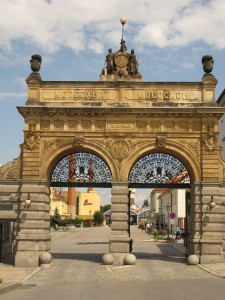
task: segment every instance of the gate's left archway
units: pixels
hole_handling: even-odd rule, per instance
[[[189,239],[189,255],[194,254],[203,263],[224,261],[225,244],[224,240],[225,190],[225,164],[221,156],[221,150],[218,143],[218,120],[225,110],[216,106],[215,98],[216,78],[210,73],[212,69],[208,68],[200,82],[143,82],[140,73],[133,65],[133,53],[127,53],[124,40],[120,50],[112,55],[114,69],[103,69],[99,82],[59,82],[43,81],[39,73],[41,59],[39,55],[32,56],[31,62],[32,72],[27,79],[28,95],[26,105],[17,108],[24,119],[24,140],[16,169],[10,172],[9,168],[13,168],[13,163],[0,167],[0,196],[1,205],[12,205],[12,211],[6,213],[15,219],[14,238],[14,257],[16,266],[31,267],[39,265],[40,255],[44,252],[50,252],[49,191],[53,171],[58,162],[71,153],[87,152],[97,156],[104,161],[110,170],[112,177],[112,221],[109,252],[114,256],[115,263],[123,264],[125,255],[129,253],[130,245],[128,218],[128,208],[129,175],[133,166],[144,156],[155,153],[164,153],[175,157],[186,167],[191,180],[191,231]],[[203,63],[212,64],[208,56],[203,58]],[[217,207],[210,207],[212,197]],[[0,212],[3,219],[5,213]]]

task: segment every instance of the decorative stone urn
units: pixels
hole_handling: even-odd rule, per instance
[[[30,65],[31,63],[31,70],[34,72],[39,72],[39,71],[41,67],[42,57],[39,55],[37,54],[35,54],[31,56]]]
[[[211,73],[213,69],[213,67],[214,61],[212,56],[210,55],[206,55],[202,57],[202,59],[203,69],[205,73]]]

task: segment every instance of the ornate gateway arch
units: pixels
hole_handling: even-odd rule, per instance
[[[114,54],[110,48],[107,58],[107,67],[102,69],[99,82],[61,82],[43,81],[39,73],[42,58],[38,55],[33,55],[31,59],[32,72],[27,79],[28,93],[26,104],[17,109],[24,119],[24,142],[21,146],[21,154],[17,160],[0,168],[0,197],[1,207],[11,204],[12,211],[1,211],[1,218],[15,220],[13,239],[14,262],[16,266],[31,267],[38,266],[41,253],[50,251],[49,198],[49,189],[53,172],[58,163],[67,156],[74,153],[89,153],[102,159],[111,173],[112,199],[112,221],[109,251],[112,255],[115,263],[123,264],[125,255],[130,252],[130,241],[128,219],[129,209],[128,202],[129,180],[132,181],[133,167],[139,160],[152,154],[152,158],[144,162],[148,164],[158,158],[166,164],[166,154],[180,161],[190,178],[191,200],[191,229],[188,246],[188,255],[194,254],[200,259],[200,263],[207,263],[224,261],[225,237],[224,221],[225,213],[225,164],[221,157],[221,151],[218,141],[218,120],[225,111],[216,105],[215,92],[217,81],[211,73],[212,67],[212,58],[208,56],[203,57],[204,76],[200,82],[143,82],[137,67],[134,51],[128,54],[124,40],[122,40],[120,49]],[[153,174],[150,167],[145,175],[148,180],[163,174],[158,165],[158,174]],[[169,181],[173,176],[165,169]],[[211,202],[212,196],[216,206],[212,207]],[[31,204],[26,201],[29,196]]]

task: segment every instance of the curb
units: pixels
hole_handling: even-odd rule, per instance
[[[211,274],[217,277],[224,278],[225,278],[225,276],[221,275],[218,273],[214,271],[213,271],[205,266],[204,266],[200,264],[199,264],[196,266],[205,271],[206,271],[206,272]]]
[[[17,283],[9,284],[7,284],[1,287],[1,284],[0,287],[0,294],[11,291],[12,290],[18,288],[22,286],[28,286],[30,285],[25,282],[32,278],[35,274],[39,272],[42,268],[38,267],[36,269],[29,274],[25,276],[22,280]]]
[[[219,273],[212,270],[206,267],[205,265],[197,264],[196,266],[210,274],[216,276],[216,277],[225,278],[225,276],[220,274]],[[183,250],[178,248],[174,245],[171,246],[175,248],[178,250],[184,254],[185,254],[185,250],[184,252]]]

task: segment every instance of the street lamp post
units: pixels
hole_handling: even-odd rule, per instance
[[[166,207],[168,215],[168,219],[167,230],[167,237],[169,240],[169,216],[170,208],[170,204],[168,203],[167,202]]]
[[[162,219],[161,221],[162,213],[162,207],[159,207],[159,230],[161,229]]]

